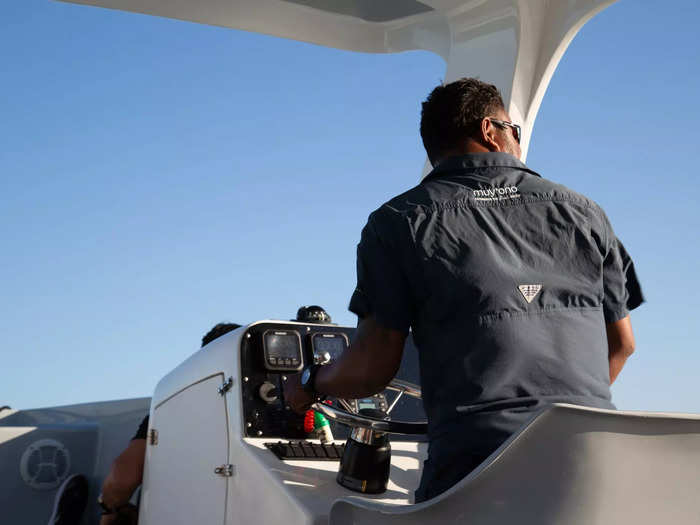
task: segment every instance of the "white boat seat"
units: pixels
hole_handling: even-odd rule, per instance
[[[334,502],[329,518],[330,525],[463,523],[471,525],[554,525],[657,525],[662,524],[687,525],[700,523],[700,416],[675,414],[613,411],[587,408],[570,405],[553,405],[508,440],[481,465],[451,489],[431,500],[415,505],[392,506],[375,503],[360,497],[343,498]]]

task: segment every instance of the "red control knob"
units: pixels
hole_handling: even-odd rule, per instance
[[[315,421],[314,410],[309,409],[305,414],[304,421],[304,430],[307,434],[313,432],[314,430]]]

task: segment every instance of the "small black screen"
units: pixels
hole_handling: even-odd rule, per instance
[[[267,349],[268,357],[273,357],[279,359],[301,359],[301,352],[300,343],[297,334],[293,333],[272,332],[265,335],[265,345]]]
[[[323,334],[316,334],[313,339],[313,347],[315,355],[321,355],[326,352],[330,354],[332,362],[339,358],[346,348],[346,339],[341,335],[330,336]]]

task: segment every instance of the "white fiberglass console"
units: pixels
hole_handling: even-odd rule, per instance
[[[327,523],[333,502],[355,492],[338,485],[336,478],[348,428],[332,420],[329,425],[335,440],[325,445],[304,430],[304,419],[287,408],[283,396],[284,381],[311,362],[336,358],[346,349],[354,334],[354,328],[280,321],[260,321],[234,331],[214,341],[196,353],[159,382],[152,401],[149,436],[139,524],[246,523]],[[417,486],[426,446],[424,436],[397,436],[392,438],[391,468],[387,490],[379,495],[362,495],[369,500],[394,505],[408,505]],[[344,406],[352,411],[364,408],[391,409],[391,417],[407,422],[425,420],[421,400],[406,396],[397,399],[396,391],[387,391],[366,399],[345,401]],[[412,382],[418,382],[417,351],[408,343],[399,377]],[[334,399],[330,408],[342,408]]]

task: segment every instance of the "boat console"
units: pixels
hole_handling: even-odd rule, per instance
[[[304,428],[304,417],[292,412],[285,403],[283,391],[285,382],[291,374],[299,373],[304,367],[312,363],[329,364],[338,359],[348,347],[356,329],[326,324],[301,324],[289,322],[265,322],[249,327],[241,339],[240,347],[242,416],[245,422],[243,428],[245,437],[260,437],[293,440],[302,440],[310,437]],[[425,420],[419,389],[413,396],[403,397],[403,391],[395,386],[385,391],[363,399],[327,400],[322,409],[330,421],[331,432],[336,438],[345,439],[349,435],[348,421],[343,412],[356,414],[361,410],[375,409],[386,412],[390,410],[400,419],[416,422]],[[409,339],[399,376],[406,382],[418,383],[418,367],[415,347]],[[419,435],[410,439],[424,440],[425,427],[418,427],[408,431]]]
[[[420,477],[421,462],[426,453],[425,416],[420,398],[417,353],[409,339],[396,382],[383,392],[364,399],[330,399],[314,407],[326,417],[333,439],[322,442],[305,425],[305,417],[290,410],[284,399],[284,383],[310,363],[332,363],[349,347],[356,329],[328,324],[264,320],[242,327],[208,344],[161,380],[155,391],[152,403],[140,523],[277,523],[324,523],[334,501],[345,496],[360,493],[367,498],[389,504],[409,504]],[[336,482],[347,438],[357,428],[366,428],[366,435],[380,436],[385,446],[380,450],[388,462],[388,480],[378,485],[354,480],[349,469],[345,487]],[[181,490],[196,490],[198,503],[192,506],[190,498],[174,500],[168,496]],[[363,454],[374,446],[358,438],[353,441]],[[387,438],[389,431],[402,434]]]

